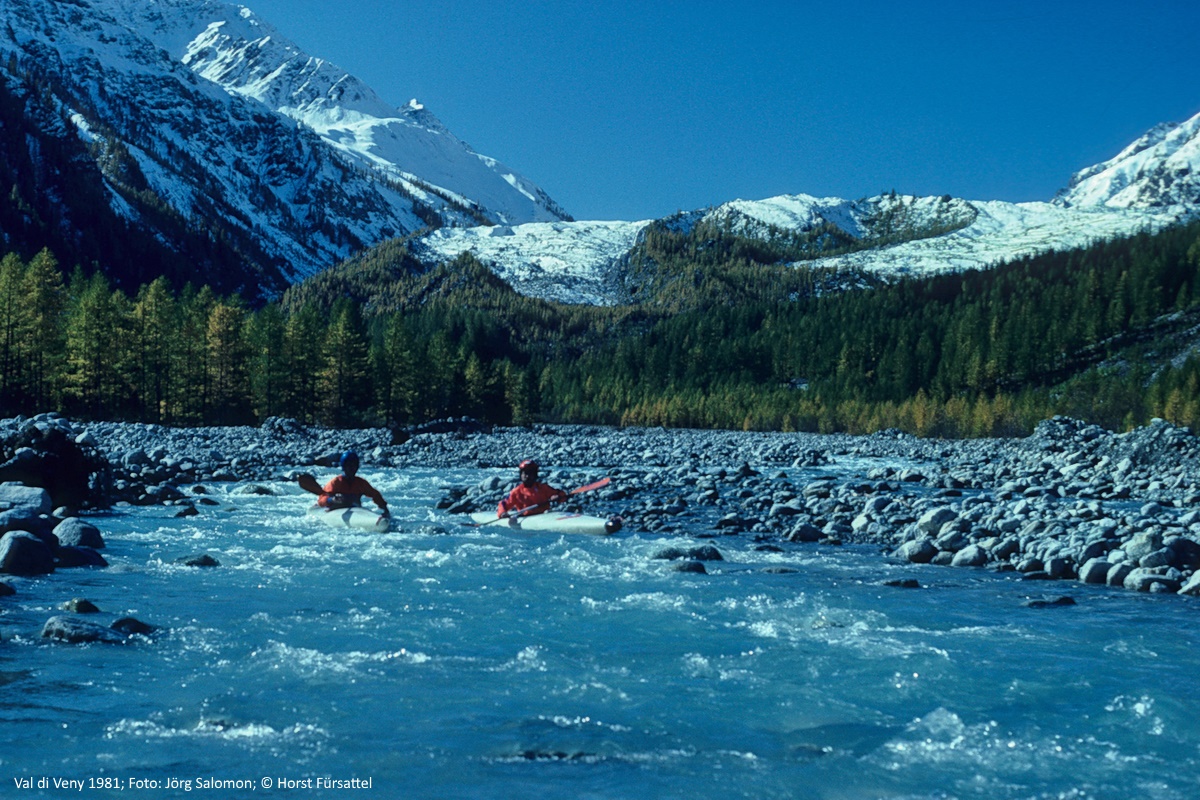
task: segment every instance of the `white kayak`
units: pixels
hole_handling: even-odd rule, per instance
[[[512,517],[502,520],[493,512],[475,512],[470,515],[474,522],[496,530],[515,530],[531,532],[550,532],[572,534],[609,535],[620,529],[622,523],[619,517],[605,518],[569,512],[548,511],[543,513],[524,516]]]
[[[308,515],[317,519],[332,527],[382,533],[388,531],[390,527],[390,519],[368,509],[360,507],[353,507],[330,510],[318,505],[313,505],[308,510]]]

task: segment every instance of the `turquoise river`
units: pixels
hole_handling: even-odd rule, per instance
[[[217,504],[183,520],[166,508],[123,508],[92,519],[106,535],[108,569],[66,570],[38,579],[9,578],[18,594],[0,600],[0,773],[5,797],[164,797],[599,798],[987,798],[1194,800],[1200,792],[1200,601],[1063,583],[1026,582],[1008,573],[891,563],[874,548],[785,544],[775,552],[745,535],[683,541],[714,544],[725,557],[702,574],[682,573],[653,555],[681,540],[627,530],[607,538],[468,529],[433,507],[447,485],[472,485],[498,470],[367,470],[363,472],[388,496],[401,531],[381,535],[338,532],[304,516],[309,497],[285,482],[267,483],[274,495],[242,495],[237,484],[211,484]],[[104,622],[127,614],[159,627],[158,634],[123,645],[70,645],[40,639],[40,626],[74,596],[94,601]],[[176,558],[209,553],[221,566],[186,568]],[[1070,595],[1076,604],[1030,607],[1029,599]],[[897,588],[884,581],[915,578],[920,588]]]

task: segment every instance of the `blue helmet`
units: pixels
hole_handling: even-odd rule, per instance
[[[360,460],[358,454],[352,450],[348,450],[342,454],[339,464],[341,467],[345,467],[347,463],[351,462],[358,463]]]

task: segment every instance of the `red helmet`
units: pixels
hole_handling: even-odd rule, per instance
[[[520,462],[518,469],[523,472],[526,471],[530,471],[534,473],[538,473],[540,468],[538,462],[532,459],[527,459]]]

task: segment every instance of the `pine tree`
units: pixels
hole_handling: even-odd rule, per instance
[[[328,425],[341,426],[361,422],[373,396],[370,383],[368,339],[358,304],[346,298],[341,298],[334,305],[321,352],[322,360],[318,375],[319,406],[322,420]]]
[[[377,401],[386,424],[394,427],[413,421],[415,404],[417,400],[417,388],[412,338],[401,314],[395,313],[388,318],[380,346],[375,351]]]
[[[249,350],[250,374],[249,378],[254,415],[260,420],[285,413],[287,375],[286,342],[286,323],[280,305],[271,302],[250,317],[247,326],[247,342]]]
[[[283,390],[283,406],[287,415],[307,423],[315,422],[318,417],[318,374],[322,361],[322,349],[325,338],[325,322],[316,306],[306,302],[288,316],[285,323],[283,361],[286,380]]]
[[[114,343],[122,323],[108,281],[100,272],[86,279],[78,271],[71,283],[66,325],[67,355],[64,392],[66,408],[72,413],[88,418],[103,419],[115,414],[122,377],[119,371],[119,359],[114,357]]]
[[[178,304],[165,278],[161,277],[140,288],[132,310],[134,368],[133,373],[141,421],[162,422],[166,420],[177,390],[173,367],[176,360],[175,351],[179,344],[180,329]]]
[[[21,358],[24,375],[23,383],[33,409],[42,410],[55,407],[58,401],[58,380],[62,368],[66,345],[63,330],[63,313],[66,301],[64,288],[57,261],[50,251],[44,249],[30,261],[24,274],[23,287],[25,311],[18,333],[18,340],[21,344]]]
[[[244,332],[245,312],[238,304],[221,300],[210,309],[206,330],[208,384],[211,402],[211,410],[205,422],[227,425],[250,422],[251,397],[248,372],[249,352]]]
[[[20,350],[18,334],[25,324],[26,310],[23,291],[24,285],[25,265],[16,254],[9,253],[0,262],[0,413],[13,414],[23,409],[23,388],[20,383]]]

